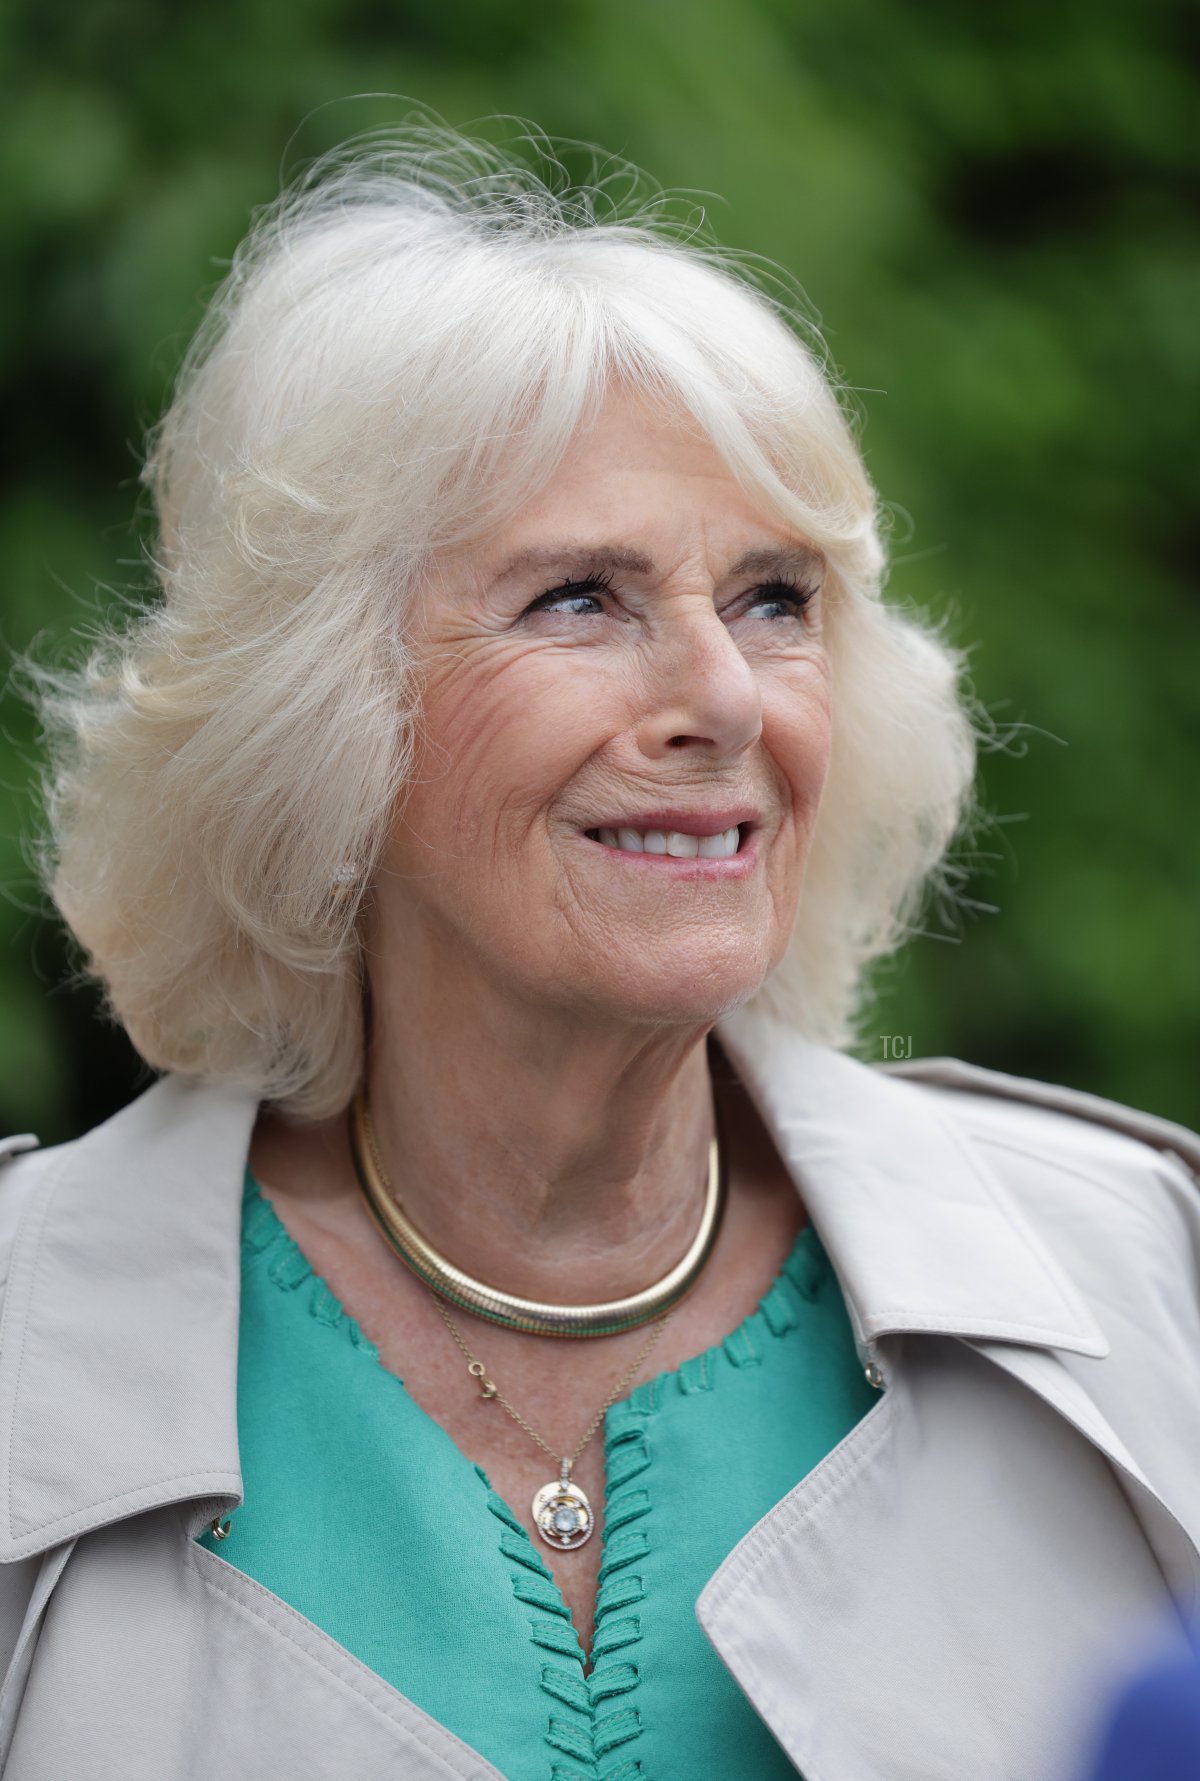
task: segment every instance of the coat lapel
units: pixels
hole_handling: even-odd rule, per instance
[[[210,1494],[242,1499],[236,1424],[236,1376],[242,1180],[256,1108],[254,1097],[169,1076],[87,1137],[24,1161],[33,1178],[12,1255],[0,1342],[0,1562],[16,1560],[125,1516],[175,1500]]]
[[[1162,1571],[1111,1466],[1058,1415],[968,1345],[943,1336],[898,1337],[887,1390],[845,1440],[741,1541],[698,1598],[697,1618],[715,1648],[802,1774],[821,1781],[1056,1781],[1073,1774],[1106,1684],[1127,1657],[1141,1615],[1148,1626],[1165,1610]]]
[[[840,1280],[862,1360],[881,1366],[886,1384],[878,1402],[829,1456],[756,1525],[711,1578],[696,1606],[701,1627],[802,1773],[837,1781],[909,1776],[925,1781],[1033,1781],[1072,1773],[1107,1684],[1128,1660],[1139,1605],[1150,1630],[1162,1621],[1165,1573],[1186,1607],[1200,1582],[1198,1546],[1153,1488],[1061,1353],[1102,1358],[1111,1346],[1064,1271],[998,1179],[937,1110],[870,1068],[745,1011],[722,1025],[720,1036],[792,1172]]]

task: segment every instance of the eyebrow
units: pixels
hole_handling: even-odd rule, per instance
[[[593,546],[565,543],[555,546],[521,551],[506,561],[493,580],[494,586],[536,569],[579,579],[591,573],[608,571],[650,577],[658,573],[656,564],[645,554],[623,546],[604,544]],[[813,545],[754,548],[743,554],[727,571],[725,579],[797,577],[822,573],[827,565],[823,554]]]

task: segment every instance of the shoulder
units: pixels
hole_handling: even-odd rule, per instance
[[[1200,1265],[1200,1134],[1166,1118],[1079,1090],[983,1068],[952,1058],[931,1058],[874,1066],[880,1073],[908,1086],[948,1123],[1014,1194],[1035,1224],[1060,1228],[1070,1250],[1086,1249],[1092,1241],[1109,1245],[1115,1233],[1136,1229],[1167,1244],[1180,1264]]]
[[[136,1218],[155,1197],[152,1188],[173,1186],[182,1195],[201,1191],[214,1174],[240,1181],[257,1103],[252,1092],[170,1073],[151,1083],[137,1098],[83,1135],[58,1145],[41,1147],[32,1133],[0,1138],[0,1294],[18,1250],[26,1251],[26,1236],[36,1248],[36,1234],[56,1201],[69,1201],[76,1219],[86,1210],[92,1233],[100,1224],[135,1228]]]
[[[1200,1179],[1200,1133],[1163,1117],[1077,1089],[988,1069],[954,1058],[940,1057],[872,1066],[882,1075],[917,1085],[960,1125],[971,1130],[979,1141],[1029,1147],[1053,1158],[1104,1169],[1129,1169],[1135,1176],[1165,1163],[1168,1171],[1196,1186]]]

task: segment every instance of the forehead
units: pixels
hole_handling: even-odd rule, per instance
[[[571,576],[610,570],[624,576],[650,578],[665,572],[677,552],[690,553],[698,539],[719,543],[720,573],[736,576],[811,578],[826,568],[822,551],[766,510],[734,474],[693,417],[663,412],[637,393],[610,394],[594,422],[576,433],[554,471],[536,491],[465,550],[491,586],[540,574]]]

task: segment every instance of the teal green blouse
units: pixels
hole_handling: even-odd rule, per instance
[[[477,1466],[412,1398],[311,1267],[247,1172],[243,1203],[238,1418],[244,1498],[222,1543],[206,1531],[200,1542],[272,1591],[492,1763],[510,1781],[772,1781],[798,1773],[708,1643],[693,1611],[699,1591],[740,1538],[844,1437],[876,1399],[858,1358],[837,1280],[815,1229],[806,1225],[759,1307],[719,1344],[640,1385],[606,1412],[603,1555],[589,1675],[567,1606],[531,1535]]]

